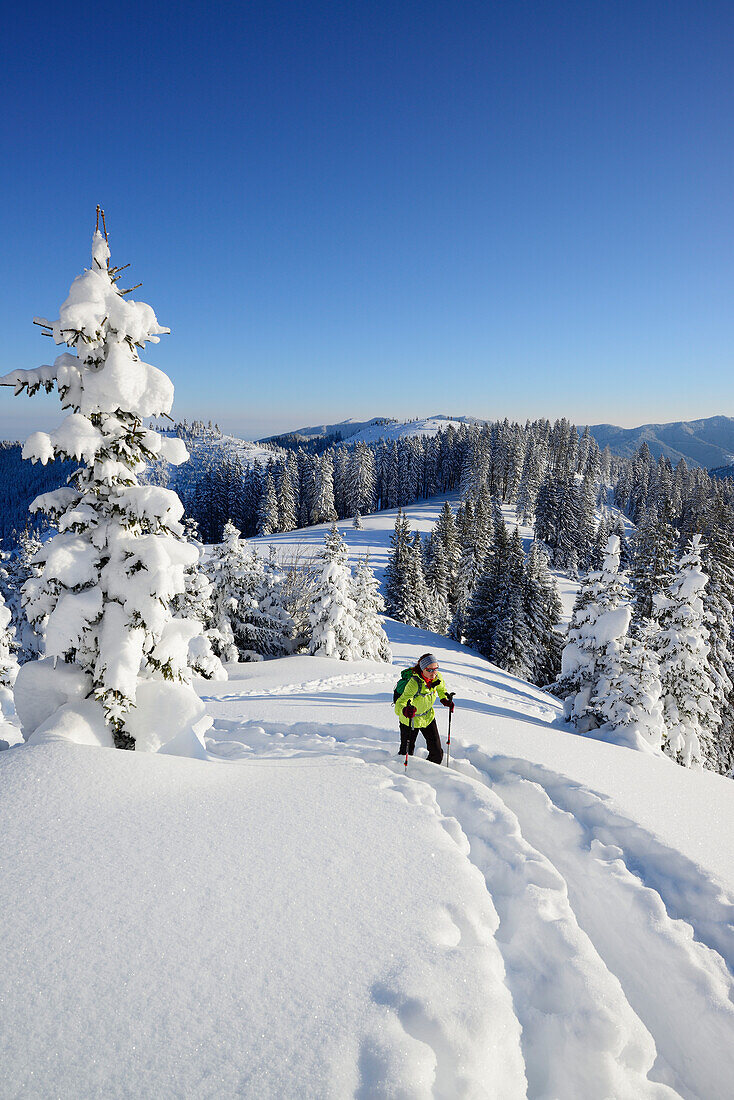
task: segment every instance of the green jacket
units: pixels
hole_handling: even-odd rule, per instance
[[[416,713],[413,719],[413,729],[422,729],[428,726],[435,717],[434,704],[437,696],[443,699],[447,697],[446,685],[439,672],[429,686],[419,673],[414,673],[407,682],[404,690],[396,702],[395,711],[401,723],[408,725],[410,720],[403,714],[403,708],[410,702],[416,709]]]

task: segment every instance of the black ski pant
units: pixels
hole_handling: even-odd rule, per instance
[[[441,764],[444,755],[435,718],[434,718],[427,727],[419,729],[415,727],[411,730],[409,724],[400,722],[400,754],[404,755],[407,751],[408,755],[413,755],[418,731],[424,735],[428,750],[428,760],[437,764]]]

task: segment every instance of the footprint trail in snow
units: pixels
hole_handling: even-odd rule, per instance
[[[613,816],[595,794],[524,761],[489,756],[477,750],[462,751],[450,770],[413,757],[407,775],[384,731],[371,727],[327,726],[323,723],[240,723],[217,720],[208,746],[212,755],[229,760],[343,754],[389,770],[397,792],[416,806],[431,808],[466,858],[467,874],[481,879],[496,926],[490,932],[502,966],[477,978],[489,990],[494,985],[508,991],[518,1024],[528,1097],[697,1098],[722,1097],[722,1082],[734,1080],[734,906],[677,853],[667,851],[640,828]],[[403,975],[373,991],[375,999],[385,1010],[385,1025],[379,1036],[365,1036],[360,1058],[368,1082],[394,1080],[395,1092],[386,1086],[384,1095],[401,1095],[398,1053],[406,1031],[431,1047],[431,1096],[495,1095],[487,1062],[487,1092],[474,1092],[469,1082],[478,1080],[475,1066],[460,1090],[450,1090],[470,1054],[456,1041],[461,1029],[454,1028],[451,1042],[441,1031],[445,1024],[432,1001],[433,980]],[[472,918],[446,908],[429,933],[449,944],[487,936],[487,929],[470,928]],[[292,686],[294,691],[325,691],[367,681],[346,675]]]

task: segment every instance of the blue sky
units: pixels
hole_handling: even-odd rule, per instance
[[[568,416],[579,423],[635,424],[734,413],[734,144],[733,5],[665,2],[527,2],[271,3],[237,4],[28,5],[16,5],[4,27],[1,208],[2,369],[37,366],[55,351],[31,324],[33,315],[54,316],[73,278],[87,263],[96,202],[106,208],[114,263],[132,262],[133,281],[172,333],[146,356],[175,381],[177,416],[212,418],[245,437],[339,419],[448,413],[511,418]],[[0,391],[0,436],[13,437],[59,420],[51,398],[13,398]]]

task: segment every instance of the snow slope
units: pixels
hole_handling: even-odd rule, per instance
[[[441,413],[433,416],[404,421],[386,417],[377,417],[367,421],[359,422],[351,418],[338,423],[300,428],[292,432],[270,437],[261,441],[278,443],[286,436],[295,436],[309,439],[339,433],[342,439],[350,445],[359,441],[376,442],[382,439],[390,440],[417,435],[433,435],[451,425],[456,428],[465,423],[474,424],[483,422],[471,416],[449,417]]]
[[[214,722],[203,761],[56,744],[0,752],[0,916],[4,935],[0,985],[0,1096],[494,1097],[631,1098],[679,1096],[709,1100],[731,1096],[734,1077],[734,785],[716,774],[685,771],[666,759],[572,735],[563,723],[557,701],[451,642],[388,620],[394,666],[302,656],[232,667],[229,682],[198,684]],[[449,768],[399,758],[391,692],[399,670],[428,648],[437,653],[450,690],[457,691]],[[342,525],[354,553],[368,542],[384,550],[391,523],[360,532]],[[409,510],[430,525],[431,505]],[[438,723],[445,743],[447,712],[439,707]]]
[[[280,457],[282,453],[276,449],[263,447],[235,436],[212,433],[206,433],[198,435],[186,435],[185,440],[192,467],[202,468],[214,462],[237,459],[244,465],[253,465],[257,461],[264,465],[273,458]],[[166,432],[167,435],[174,436],[175,432]]]
[[[412,436],[434,436],[439,432],[451,426],[458,429],[463,423],[479,423],[476,418],[467,416],[449,417],[442,414],[406,421],[391,421],[367,425],[359,431],[351,435],[348,440],[349,444],[360,442],[372,443],[384,439],[390,441]]]

